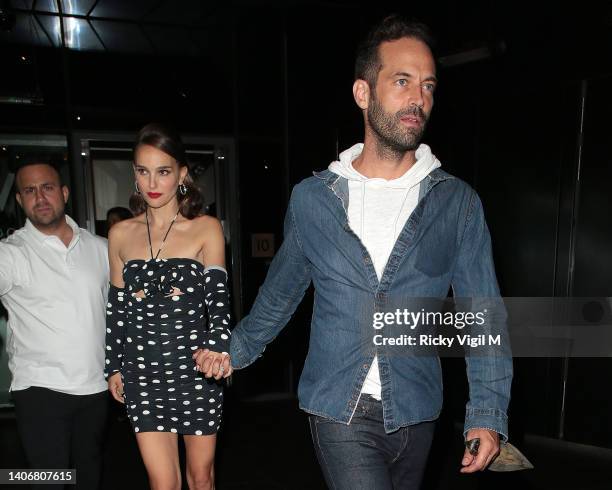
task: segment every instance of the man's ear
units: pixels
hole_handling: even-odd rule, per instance
[[[15,194],[15,196],[16,200],[22,209],[23,209],[23,206],[20,194],[18,190]]]
[[[63,185],[62,187],[62,191],[64,199],[64,203],[66,204],[68,200],[69,194],[69,190],[67,186]]]
[[[370,95],[370,88],[368,82],[362,79],[356,79],[353,85],[353,93],[355,101],[359,107],[363,110],[367,109],[369,105]]]

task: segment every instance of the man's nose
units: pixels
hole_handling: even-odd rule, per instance
[[[423,90],[421,86],[415,84],[412,88],[409,93],[409,106],[415,105],[420,108],[423,108],[424,104]]]

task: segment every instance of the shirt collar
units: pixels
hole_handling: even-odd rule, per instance
[[[31,236],[41,243],[46,243],[52,241],[57,241],[60,239],[54,235],[48,235],[38,230],[32,223],[29,219],[26,219],[25,228],[30,236]],[[73,248],[79,240],[80,234],[80,229],[74,220],[69,216],[65,215],[66,222],[71,228],[73,232],[73,236],[70,243],[67,248],[69,250]]]

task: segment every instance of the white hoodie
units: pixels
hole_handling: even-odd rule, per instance
[[[348,220],[352,231],[358,236],[369,253],[379,280],[380,280],[389,257],[399,234],[418,203],[420,183],[429,173],[441,165],[428,146],[421,143],[415,153],[417,161],[407,172],[397,179],[367,178],[354,169],[352,163],[362,152],[363,144],[359,143],[341,153],[339,161],[332,162],[329,167],[329,171],[348,179],[349,195]],[[377,358],[375,357],[361,391],[381,399],[381,388]]]

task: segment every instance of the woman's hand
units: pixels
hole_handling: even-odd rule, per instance
[[[198,349],[192,356],[195,362],[197,370],[203,373],[207,379],[213,377],[217,380],[229,377],[233,371],[230,361],[231,360],[229,354],[216,352],[205,349]]]
[[[124,396],[124,388],[120,373],[118,371],[108,378],[108,388],[114,399],[119,402],[123,404],[125,403]]]

